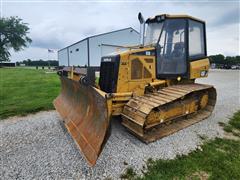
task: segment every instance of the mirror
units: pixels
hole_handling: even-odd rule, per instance
[[[141,25],[142,24],[145,22],[145,21],[140,11],[138,14],[138,19]]]

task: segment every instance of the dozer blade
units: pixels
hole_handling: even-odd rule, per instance
[[[53,102],[56,109],[64,120],[65,125],[67,129],[80,149],[90,165],[93,166],[96,162],[106,140],[107,131],[109,126],[109,119],[106,100],[105,99],[104,93],[91,86],[82,85],[77,81],[72,80],[62,76],[60,77],[61,81],[61,87],[62,87],[60,95]]]

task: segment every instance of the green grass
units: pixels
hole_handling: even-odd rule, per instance
[[[99,84],[99,79],[101,78],[97,77],[96,78],[95,83],[98,84]]]
[[[240,132],[240,110],[230,119],[229,124],[225,125],[232,136],[236,136],[238,138],[217,138],[213,140],[206,140],[200,149],[194,151],[187,155],[179,156],[172,160],[158,160],[154,161],[150,159],[147,163],[147,167],[142,177],[135,175],[133,168],[131,171],[127,170],[122,176],[122,178],[127,179],[217,179],[240,179],[240,138],[235,134]]]
[[[231,133],[236,136],[239,136],[240,138],[240,117],[238,113],[236,113],[230,120],[228,124],[227,124],[220,122],[219,125],[223,127],[223,128],[226,132]]]
[[[10,116],[20,115],[24,115],[35,112],[43,110],[49,110],[54,108],[52,102],[59,92],[60,88],[60,82],[56,73],[47,73],[43,70],[30,69],[22,68],[0,68],[0,119],[6,118]]]
[[[134,178],[137,174],[136,173],[132,167],[128,167],[125,171],[126,172],[119,177],[122,179],[134,179]]]

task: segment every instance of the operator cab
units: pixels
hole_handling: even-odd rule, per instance
[[[156,73],[157,78],[163,79],[168,78],[178,78],[176,77],[189,78],[189,66],[191,61],[193,61],[206,58],[207,55],[206,50],[205,23],[202,21],[194,18],[190,16],[180,16],[168,15],[167,14],[155,16],[154,18],[150,18],[146,20],[147,28],[144,39],[144,46],[148,46],[148,45],[156,47],[156,60],[157,64]]]

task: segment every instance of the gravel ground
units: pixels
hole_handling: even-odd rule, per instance
[[[34,178],[45,179],[102,179],[109,177],[116,180],[123,173],[126,167],[130,166],[137,170],[140,170],[148,158],[155,158],[171,159],[175,157],[179,154],[186,154],[195,149],[201,144],[201,139],[199,135],[211,138],[223,136],[223,130],[219,127],[218,122],[227,122],[229,117],[237,110],[240,109],[239,92],[239,71],[226,70],[212,70],[207,79],[197,80],[201,83],[212,84],[216,87],[218,94],[217,104],[212,116],[205,120],[190,127],[148,145],[141,142],[131,135],[121,125],[117,119],[112,119],[112,133],[95,167],[90,168],[70,137],[59,121],[60,117],[55,111],[42,112],[24,117],[14,117],[0,122],[0,130],[1,134],[0,145],[0,156],[1,160],[0,173],[0,179],[30,179]]]

